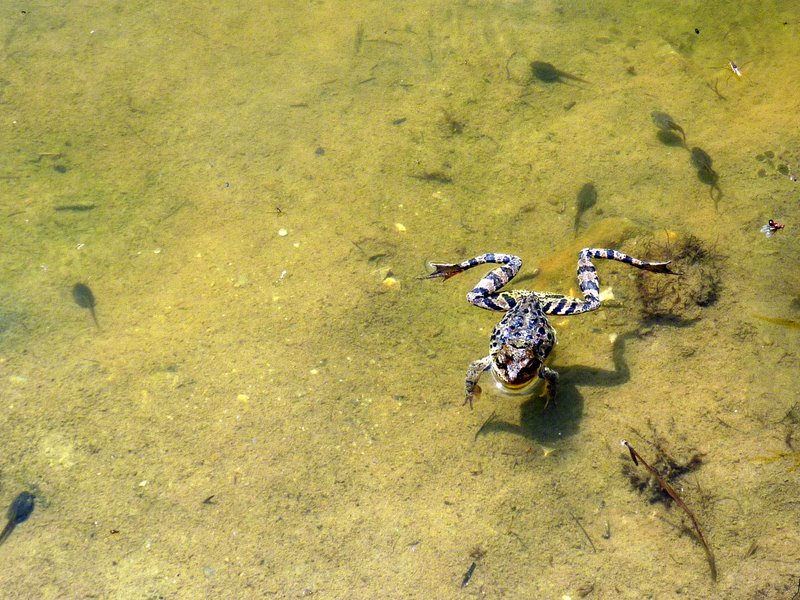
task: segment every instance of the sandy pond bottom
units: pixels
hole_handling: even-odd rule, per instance
[[[0,440],[0,503],[30,489],[37,507],[0,548],[3,595],[15,598],[791,598],[798,593],[800,400],[798,396],[798,189],[789,176],[800,169],[797,133],[797,25],[780,4],[683,3],[678,7],[548,2],[488,4],[274,3],[218,7],[189,3],[125,5],[109,10],[77,3],[38,9],[0,8],[3,65],[0,98],[8,126],[0,142],[4,253],[0,254]],[[693,235],[714,258],[701,280],[715,277],[715,299],[686,304],[688,277],[642,300],[639,274],[625,264],[597,261],[606,305],[596,313],[552,319],[560,340],[550,363],[563,377],[557,403],[499,395],[487,384],[473,411],[461,405],[466,364],[484,354],[498,315],[469,306],[463,297],[483,274],[475,270],[443,283],[419,280],[429,261],[457,261],[485,252],[513,252],[525,260],[516,287],[576,294],[576,252],[583,246],[617,246],[640,258],[658,260]],[[717,582],[682,510],[650,502],[621,439],[654,463],[660,447],[682,465],[702,461],[673,484],[696,516],[716,558]],[[533,60],[548,61],[590,83],[533,81]],[[667,112],[686,134],[686,146],[659,137],[651,112]],[[98,327],[71,294],[77,282],[93,290]],[[710,156],[720,195],[690,159],[696,146]],[[590,181],[598,198],[576,221],[576,195]],[[787,225],[769,240],[758,230],[772,217]],[[685,320],[645,318],[678,307]],[[737,60],[744,77],[729,72],[728,60]]]

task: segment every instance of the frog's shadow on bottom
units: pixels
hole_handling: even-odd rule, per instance
[[[613,343],[612,352],[614,370],[610,370],[581,366],[559,366],[560,380],[558,392],[555,401],[546,406],[543,398],[534,395],[526,399],[520,406],[520,420],[519,424],[497,419],[490,419],[480,430],[480,436],[493,432],[508,432],[529,438],[539,443],[552,444],[571,436],[577,433],[583,412],[584,399],[577,386],[600,387],[612,387],[626,383],[630,378],[630,372],[624,357],[625,344],[626,340],[639,337],[638,333],[634,331],[619,335]]]

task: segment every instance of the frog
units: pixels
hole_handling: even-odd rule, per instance
[[[467,295],[467,301],[476,307],[505,313],[491,333],[489,354],[470,363],[465,381],[465,398],[463,404],[471,407],[482,391],[478,383],[483,372],[490,371],[500,388],[512,394],[532,394],[535,384],[541,380],[546,384],[543,395],[547,404],[555,400],[559,384],[559,373],[545,364],[557,342],[555,330],[547,318],[551,315],[569,316],[597,310],[601,307],[599,278],[592,260],[600,258],[618,261],[653,273],[676,274],[668,267],[671,261],[657,262],[645,261],[613,249],[603,248],[584,248],[578,253],[577,276],[583,299],[576,298],[555,293],[526,290],[502,290],[521,270],[522,259],[516,255],[501,253],[485,253],[457,263],[430,263],[434,271],[420,278],[446,280],[460,273],[484,264],[496,264]]]

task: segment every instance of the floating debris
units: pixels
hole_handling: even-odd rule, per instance
[[[765,234],[768,238],[773,236],[777,231],[784,229],[785,225],[770,218],[769,222],[761,227],[760,231]]]

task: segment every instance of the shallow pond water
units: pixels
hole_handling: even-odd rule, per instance
[[[24,489],[36,495],[36,511],[3,543],[1,585],[8,597],[235,598],[790,598],[798,591],[800,402],[797,394],[800,248],[796,241],[798,210],[798,26],[784,3],[529,3],[243,2],[145,2],[104,6],[82,2],[0,7],[0,106],[2,110],[0,348],[1,439],[0,501],[9,504]],[[483,273],[476,269],[444,283],[420,280],[428,261],[453,262],[486,252],[514,252],[525,261],[516,287],[575,294],[577,251],[585,245],[623,247],[636,255],[673,236],[695,236],[718,257],[719,294],[685,321],[644,319],[634,274],[627,265],[599,260],[600,282],[613,298],[597,313],[551,319],[560,341],[550,363],[564,383],[555,404],[485,391],[473,410],[461,405],[467,363],[485,354],[497,314],[470,307],[463,298]],[[717,582],[683,512],[650,500],[632,484],[624,439],[652,461],[659,445],[683,460],[702,454],[702,464],[675,483],[715,552]],[[547,85],[531,78],[531,62],[546,61],[589,83]],[[665,143],[650,118],[654,110],[671,114],[685,132],[686,143]],[[689,159],[691,146],[708,152],[718,177],[712,196]],[[98,328],[70,295],[79,281],[92,289]],[[590,180],[598,196],[576,222],[576,196]],[[768,239],[759,229],[771,218],[787,225]]]

